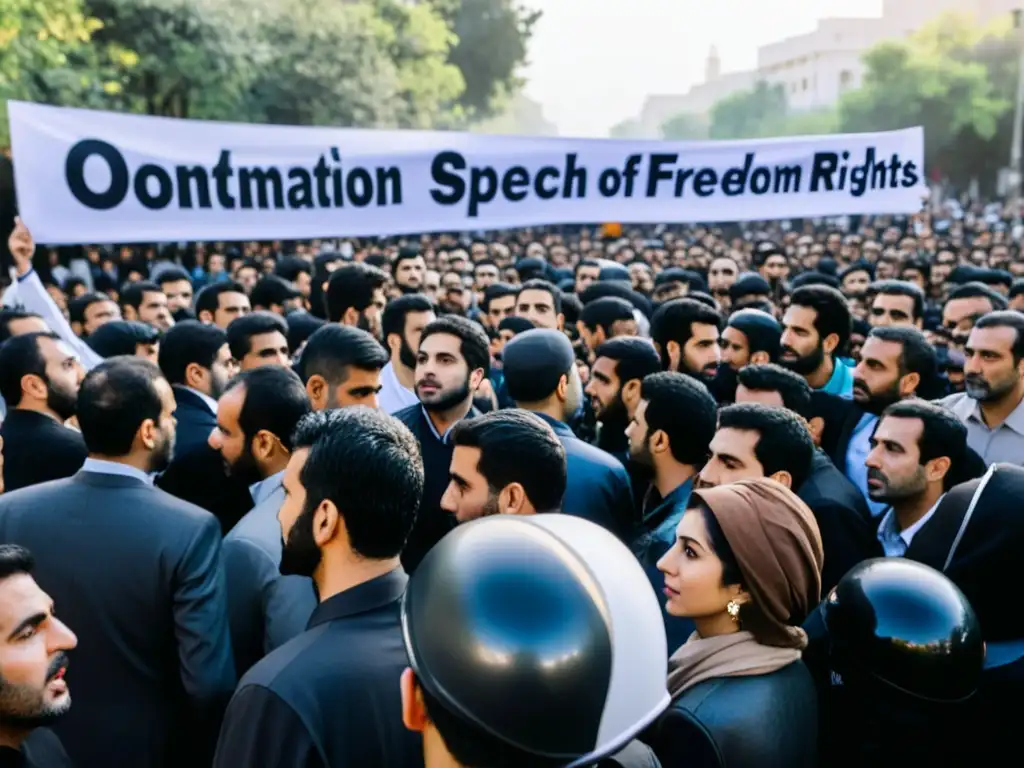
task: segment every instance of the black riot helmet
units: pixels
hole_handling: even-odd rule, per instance
[[[491,516],[458,526],[433,548],[410,579],[401,608],[405,646],[429,716],[455,760],[463,764],[571,766],[588,766],[624,746],[668,706],[665,635],[660,608],[642,568],[624,545],[603,527],[566,514],[526,516]]]
[[[821,609],[830,642],[833,667],[848,685],[863,683],[881,684],[923,702],[950,703],[962,701],[972,696],[980,683],[985,654],[980,626],[973,610],[961,591],[943,574],[923,564],[900,558],[881,558],[866,561],[852,568],[830,593]]]

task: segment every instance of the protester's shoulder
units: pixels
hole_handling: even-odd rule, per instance
[[[270,652],[245,673],[238,685],[239,692],[252,687],[262,688],[271,691],[285,701],[289,701],[298,689],[302,688],[303,682],[319,676],[319,671],[311,675],[309,670],[316,670],[322,665],[323,659],[316,652],[317,641],[322,633],[314,631],[307,630]]]
[[[75,486],[74,479],[69,477],[44,482],[0,494],[0,511],[31,508],[36,507],[41,504],[50,504],[59,500],[64,503],[73,498]]]
[[[628,473],[620,460],[609,453],[577,437],[564,437],[562,442],[566,449],[567,456],[573,456],[601,468],[606,472],[618,476],[628,477]]]
[[[181,499],[155,486],[146,486],[142,491],[147,492],[150,516],[155,523],[170,527],[181,527],[198,530],[204,529],[213,526],[219,530],[219,524],[215,516],[206,510],[196,505]]]
[[[390,414],[411,429],[415,428],[419,424],[421,417],[421,406],[419,403],[403,408]]]
[[[943,407],[949,410],[956,411],[970,396],[966,393],[956,393],[931,401],[935,404]]]

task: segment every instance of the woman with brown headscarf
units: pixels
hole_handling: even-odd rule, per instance
[[[816,764],[817,706],[814,684],[800,657],[807,638],[799,625],[820,600],[823,555],[820,534],[812,513],[794,493],[774,480],[760,479],[695,491],[677,529],[677,541],[657,564],[665,577],[666,610],[670,615],[692,618],[697,630],[670,658],[668,685],[674,704],[645,735],[665,768],[801,768]]]

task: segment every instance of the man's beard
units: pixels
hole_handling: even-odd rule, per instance
[[[59,702],[49,703],[44,702],[45,691],[26,685],[8,683],[0,675],[0,720],[7,726],[28,731],[36,728],[50,725],[67,712],[71,704],[70,695],[65,695]],[[59,652],[48,667],[46,681],[47,685],[61,669],[68,667],[68,655],[63,652]]]
[[[250,451],[246,450],[233,464],[225,461],[225,469],[227,475],[238,480],[248,486],[263,479],[255,460]]]
[[[801,375],[806,375],[811,373],[818,369],[824,361],[825,357],[825,352],[823,347],[820,343],[813,351],[806,356],[799,357],[795,360],[788,360],[780,356],[779,363],[784,367],[792,371]],[[781,351],[784,353],[788,352],[797,353],[792,347],[783,346]]]
[[[878,416],[889,406],[901,400],[898,382],[894,383],[891,387],[879,393],[872,393],[862,381],[855,378],[853,386],[854,394],[854,401],[867,412]],[[859,392],[866,394],[867,400],[858,400],[855,395]]]
[[[629,423],[629,419],[625,405],[622,399],[620,390],[608,406],[601,409],[600,413],[595,416],[600,425],[598,444],[605,451],[615,453],[624,449],[628,450],[628,439],[625,435],[625,431]]]
[[[927,489],[927,480],[923,466],[918,466],[912,478],[899,485],[891,486],[885,475],[880,470],[868,467],[867,480],[878,480],[882,482],[881,486],[876,488],[868,486],[869,496],[872,501],[890,503],[919,496]]]
[[[313,532],[313,515],[316,505],[311,504],[308,498],[306,504],[290,530],[286,539],[282,537],[282,554],[279,570],[282,575],[288,576],[293,575],[297,576],[312,577],[321,562],[322,554],[314,539]]]
[[[161,440],[151,455],[150,462],[149,471],[154,473],[161,472],[168,467],[173,457],[175,442],[175,433],[173,429],[166,431],[160,430]]]
[[[62,421],[66,421],[75,415],[76,409],[77,393],[73,393],[54,387],[52,382],[47,381],[47,407],[52,411],[57,414]]]
[[[645,436],[642,446],[639,451],[634,451],[631,443],[630,446],[630,458],[634,461],[644,466],[653,466],[653,456],[650,449],[648,436]]]
[[[1012,379],[990,383],[979,374],[967,374],[965,378],[965,389],[970,398],[980,402],[991,402],[998,401],[1013,389],[1017,384],[1017,380]]]
[[[464,402],[470,396],[470,387],[468,377],[461,386],[447,393],[442,390],[436,394],[437,399],[432,402],[425,402],[420,398],[421,404],[426,410],[436,412],[443,412],[451,409]],[[417,387],[417,395],[419,398],[418,385]]]
[[[210,389],[211,390],[209,396],[214,400],[218,400],[224,393],[229,382],[228,378],[215,368],[211,368]]]
[[[403,334],[401,338],[401,345],[399,353],[399,358],[402,365],[411,370],[415,369],[416,363],[416,353],[407,342],[407,340]]]

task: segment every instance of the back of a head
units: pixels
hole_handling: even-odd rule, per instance
[[[335,323],[340,322],[348,309],[352,308],[361,313],[372,303],[374,292],[388,283],[388,275],[379,268],[356,262],[341,266],[332,273],[328,281],[326,300],[328,320]]]
[[[274,366],[268,366],[241,372],[230,381],[225,393],[240,388],[244,388],[244,402],[238,418],[239,424],[248,443],[261,431],[265,430],[276,437],[286,450],[291,450],[291,438],[300,419],[312,410],[308,396],[301,380],[291,369]]]
[[[980,683],[985,655],[981,628],[967,599],[947,577],[926,565],[902,558],[880,558],[859,563],[841,579],[822,606],[822,616],[827,630],[834,668],[843,676],[844,685],[904,696],[911,699],[944,703],[961,701],[972,695]]]
[[[503,353],[503,368],[507,390],[510,397],[518,403],[536,403],[544,401],[554,393],[561,378],[568,374],[575,365],[575,355],[571,343],[562,332],[550,329],[533,329],[518,334],[506,344]]]
[[[764,471],[764,476],[769,477],[780,472],[788,473],[791,478],[791,489],[797,491],[809,475],[815,448],[813,439],[804,421],[788,409],[754,403],[742,403],[728,406],[720,410],[718,428],[758,432],[759,438],[753,452]]]
[[[310,413],[301,419],[292,436],[292,451],[308,450],[299,478],[306,493],[305,509],[315,509],[324,499],[333,502],[343,519],[350,547],[356,555],[369,559],[391,559],[400,555],[414,523],[423,491],[424,473],[419,443],[404,424],[378,410],[362,406],[344,408]]]
[[[9,407],[16,407],[22,400],[22,379],[27,375],[33,374],[46,380],[46,362],[40,349],[40,340],[46,338],[56,342],[60,341],[60,337],[52,332],[33,332],[12,337],[0,346],[0,395]]]
[[[229,342],[225,331],[215,326],[203,324],[197,321],[186,321],[176,324],[163,335],[159,352],[159,365],[163,374],[172,385],[184,385],[186,381],[186,371],[189,365],[194,363],[208,370],[213,364],[221,348]]]
[[[780,350],[780,341],[782,333],[782,327],[772,315],[757,309],[746,308],[733,313],[728,320],[727,325],[740,331],[747,337],[750,354],[760,351],[768,353],[770,360],[777,360]]]
[[[804,377],[776,364],[746,365],[738,373],[738,383],[746,389],[754,391],[769,391],[778,392],[785,408],[806,419],[813,417],[812,404],[812,389]]]
[[[326,321],[304,311],[298,310],[287,315],[287,335],[289,351],[293,354],[305,343],[314,332],[325,325]]]
[[[123,355],[133,355],[137,352],[137,344],[156,344],[160,339],[160,330],[146,323],[135,321],[116,320],[104,324],[90,335],[87,340],[89,347],[102,357],[107,358]]]
[[[277,275],[265,275],[253,286],[250,296],[250,300],[253,307],[261,307],[268,310],[274,305],[282,306],[288,301],[302,296],[288,281]]]
[[[115,457],[124,456],[131,452],[135,436],[145,420],[159,423],[163,405],[156,383],[164,378],[159,368],[149,361],[136,357],[122,356],[106,360],[86,374],[79,391],[76,413],[82,436],[90,454]]]
[[[584,305],[579,319],[585,326],[593,332],[600,328],[608,335],[612,334],[614,323],[621,321],[634,321],[634,308],[632,304],[624,299],[616,297],[605,297],[590,302]]]
[[[505,409],[491,412],[478,417],[459,421],[451,433],[452,445],[479,449],[480,455],[477,468],[493,490],[498,491],[513,483],[520,484],[533,507],[539,512],[554,512],[560,509],[567,482],[566,451],[550,426],[535,414],[518,409]]]
[[[672,456],[679,463],[698,467],[702,466],[707,457],[708,446],[714,436],[716,423],[716,402],[704,384],[684,374],[673,372],[658,372],[647,376],[642,380],[640,398],[648,403],[644,415],[649,437],[659,430],[665,432],[669,439]]]
[[[656,718],[669,703],[665,672],[666,642],[660,609],[640,564],[615,536],[594,523],[565,515],[493,516],[459,526],[431,550],[411,578],[401,606],[406,649],[429,716],[456,762],[469,766],[585,766],[616,750]],[[512,659],[513,667],[494,663],[494,659]]]
[[[388,355],[378,341],[368,332],[355,327],[328,323],[317,330],[308,339],[299,364],[303,382],[308,382],[313,375],[319,375],[331,385],[341,384],[348,377],[348,369],[352,367],[373,371],[382,369],[388,363]]]
[[[681,298],[667,301],[656,310],[651,322],[651,339],[665,351],[669,342],[677,342],[682,348],[692,335],[692,324],[712,325],[721,330],[722,320],[720,313],[695,299]]]
[[[649,339],[630,336],[624,336],[609,340],[600,345],[595,352],[595,359],[604,357],[616,362],[616,374],[621,386],[632,380],[641,380],[647,375],[659,372],[661,368],[661,361],[655,348]]]

